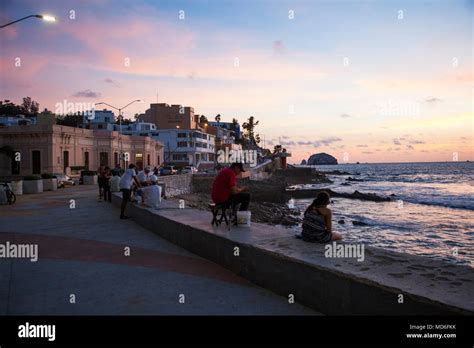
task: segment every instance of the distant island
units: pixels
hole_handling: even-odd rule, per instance
[[[301,164],[314,165],[337,165],[338,163],[337,159],[334,157],[328,154],[324,153],[317,153],[319,154],[314,154],[310,156],[308,160],[303,160]]]

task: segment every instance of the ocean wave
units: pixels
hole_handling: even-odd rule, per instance
[[[439,202],[433,201],[425,201],[422,199],[418,200],[410,198],[406,198],[408,199],[403,199],[404,201],[409,203],[416,204],[432,206],[438,206],[448,208],[457,209],[461,209],[473,211],[474,209],[474,203],[471,202],[467,203],[459,202],[457,201],[453,202],[437,201]]]

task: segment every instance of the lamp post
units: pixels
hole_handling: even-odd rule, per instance
[[[120,166],[122,169],[126,169],[122,167],[123,160],[122,156],[123,152],[121,135],[122,119],[122,114],[121,116],[122,110],[123,110],[130,105],[136,102],[144,102],[144,100],[138,99],[137,99],[120,108],[118,108],[109,104],[104,102],[96,103],[94,104],[97,105],[106,105],[116,110],[118,110],[119,114],[119,135],[120,151],[119,156]]]
[[[55,22],[56,20],[57,19],[53,16],[47,15],[30,15],[14,21],[1,26],[0,27],[0,28],[4,28],[8,26],[26,19],[31,18],[38,18],[48,22]]]

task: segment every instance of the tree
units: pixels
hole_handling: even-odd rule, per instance
[[[280,145],[275,145],[274,147],[273,154],[275,155],[279,154],[282,150],[282,146]]]
[[[78,127],[79,124],[83,124],[82,123],[83,118],[79,113],[75,115],[74,114],[70,114],[61,116],[56,116],[56,124],[65,126],[74,127]]]
[[[215,121],[219,124],[221,120],[221,115],[219,114],[215,116]]]
[[[33,100],[29,97],[24,97],[23,100],[21,107],[24,113],[28,115],[34,115],[38,113],[39,109],[39,103]]]
[[[240,138],[239,127],[240,129],[238,121],[236,118],[233,118],[230,126],[230,130],[233,131],[234,135],[237,141],[237,138]]]
[[[206,124],[207,126],[208,121],[207,117],[205,115],[201,115],[199,119],[199,126],[202,128],[204,128]]]
[[[13,103],[9,100],[4,100],[2,103],[0,100],[0,115],[12,116],[16,116],[23,113],[23,110],[21,106]]]
[[[255,128],[259,123],[259,121],[255,121],[255,120],[254,116],[250,116],[248,120],[246,120],[248,121],[243,123],[242,127],[244,130],[244,138],[248,140],[251,144],[255,144],[257,143],[255,135]],[[259,139],[259,135],[257,133],[257,135]]]

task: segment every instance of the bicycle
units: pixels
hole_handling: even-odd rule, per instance
[[[15,203],[16,201],[16,196],[13,192],[11,188],[9,183],[4,182],[2,184],[7,200],[8,204],[11,205]]]

